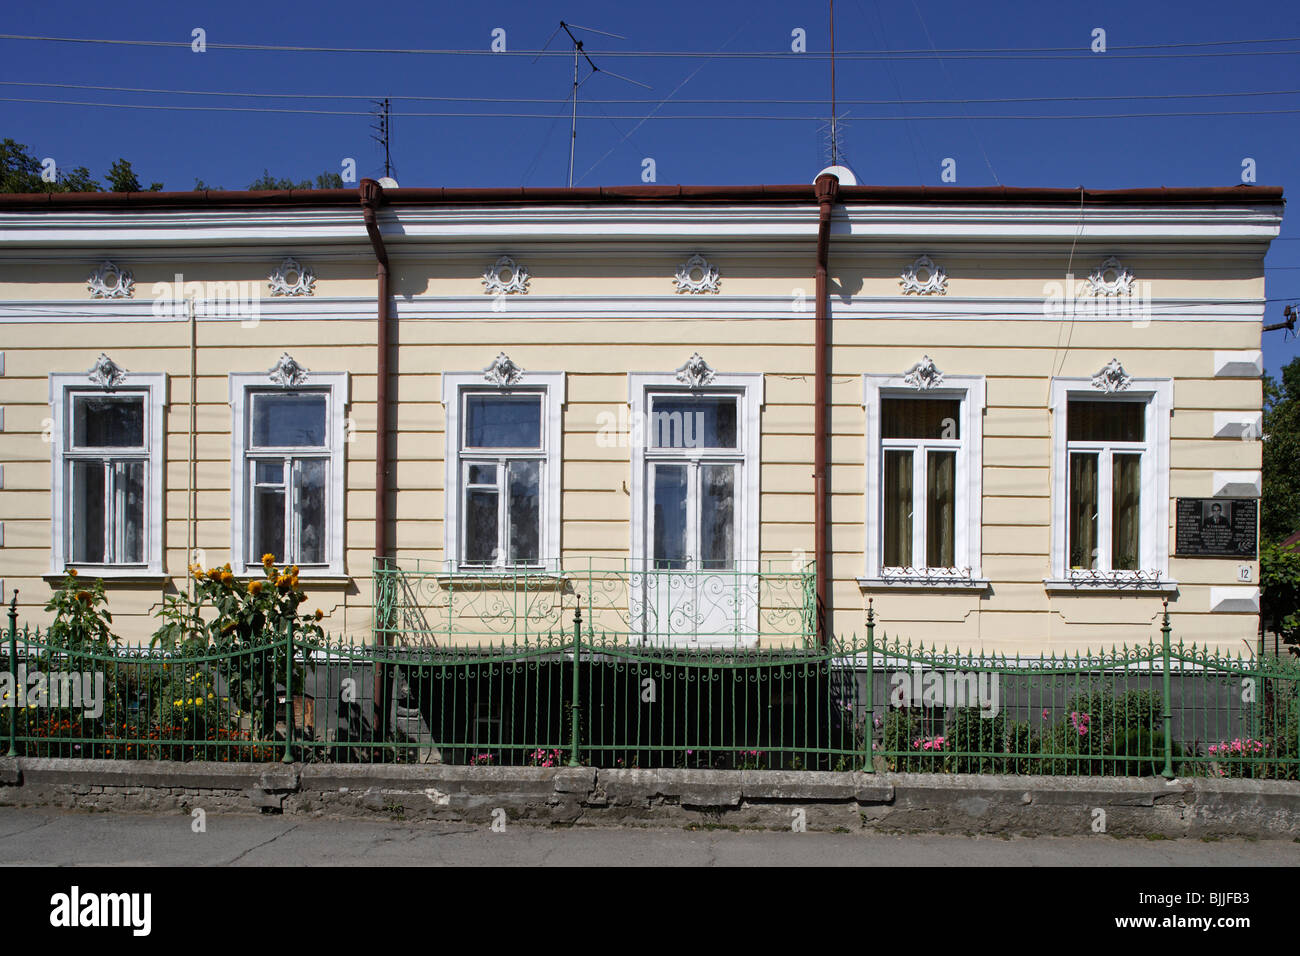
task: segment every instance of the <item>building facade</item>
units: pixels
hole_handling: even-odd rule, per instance
[[[120,636],[147,643],[164,594],[186,589],[189,564],[229,565],[239,579],[260,576],[263,553],[295,566],[331,632],[358,640],[507,641],[571,626],[576,607],[595,631],[688,646],[774,646],[863,631],[868,600],[889,637],[1023,655],[1148,640],[1166,599],[1183,640],[1236,649],[1259,630],[1256,550],[1192,556],[1177,537],[1180,500],[1203,501],[1207,529],[1259,498],[1264,254],[1281,227],[1282,191],[1268,187],[1110,191],[865,187],[822,175],[815,186],[506,190],[386,189],[367,179],[359,191],[0,196],[0,578],[33,623],[66,567],[105,581]]]

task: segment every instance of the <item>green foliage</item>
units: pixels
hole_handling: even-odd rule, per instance
[[[1293,643],[1300,639],[1300,550],[1293,548],[1283,548],[1277,543],[1263,545],[1260,550],[1261,614],[1264,627],[1281,635],[1284,642]]]
[[[137,192],[143,190],[140,182],[133,170],[130,162],[123,158],[119,158],[112,165],[106,177],[110,190],[117,192]],[[163,188],[161,183],[155,182],[149,187],[149,191],[159,191]]]
[[[1135,728],[1115,737],[1111,751],[1115,757],[1138,759],[1119,760],[1114,762],[1114,774],[1120,776],[1159,776],[1164,770],[1165,737],[1162,730],[1153,731],[1146,728]],[[1173,741],[1171,749],[1173,760],[1178,761],[1184,757],[1183,749],[1177,741]]]
[[[1262,473],[1262,497],[1260,509],[1260,534],[1262,542],[1275,543],[1300,529],[1300,470],[1295,466],[1300,460],[1300,357],[1296,357],[1282,369],[1280,381],[1264,376],[1264,395]]]
[[[47,631],[47,645],[53,649],[87,653],[106,653],[119,641],[111,632],[111,614],[107,608],[107,600],[102,579],[87,583],[80,580],[75,569],[68,569],[61,583],[55,587],[45,610],[54,614],[54,619]]]
[[[993,716],[983,716],[978,707],[961,707],[955,709],[947,724],[945,736],[946,749],[955,752],[949,757],[947,769],[960,773],[1008,773],[1008,761],[1004,755],[1007,751],[1006,726],[1005,718],[1000,714]],[[977,752],[980,756],[961,756],[961,752]]]
[[[56,180],[48,183],[42,177],[43,168],[41,159],[29,152],[28,147],[6,137],[0,144],[0,193],[56,192],[98,192],[102,190],[97,179],[86,166],[70,167],[55,165]],[[112,165],[104,180],[112,191],[140,191],[142,187],[129,162],[119,158]],[[163,189],[163,183],[155,182],[148,187],[152,192]]]
[[[272,176],[265,168],[263,174],[248,185],[248,190],[289,190],[296,189],[301,190],[343,188],[344,184],[340,174],[328,172],[323,172],[314,179],[306,179],[299,181],[295,181],[289,178],[280,178]]]

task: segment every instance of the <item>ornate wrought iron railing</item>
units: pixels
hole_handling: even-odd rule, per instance
[[[812,564],[769,561],[748,568],[716,569],[651,568],[628,559],[566,559],[558,569],[454,569],[435,561],[375,559],[375,636],[380,644],[432,646],[489,641],[511,642],[565,630],[574,609],[581,608],[587,633],[617,637],[631,644],[709,647],[751,647],[778,644],[810,645],[816,641],[816,605]]]

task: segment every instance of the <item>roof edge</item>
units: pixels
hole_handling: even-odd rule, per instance
[[[1249,205],[1285,203],[1282,186],[1242,185],[1223,187],[1154,187],[1105,190],[1078,188],[985,186],[842,186],[839,191],[840,203],[948,205],[954,204],[1123,206],[1128,205]],[[560,188],[399,188],[382,190],[384,204],[397,206],[519,206],[633,204],[743,204],[782,203],[817,204],[812,184],[730,186],[642,185]],[[58,193],[0,194],[0,211],[223,208],[304,208],[360,205],[359,188],[316,190]]]

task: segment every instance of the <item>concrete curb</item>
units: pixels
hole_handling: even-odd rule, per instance
[[[0,806],[47,806],[79,809],[156,812],[269,812],[342,818],[381,815],[402,819],[488,823],[500,818],[541,825],[695,825],[769,829],[870,830],[880,832],[949,832],[1013,835],[1076,835],[1092,832],[1121,836],[1214,837],[1238,836],[1300,839],[1300,783],[1262,780],[1056,777],[814,772],[481,767],[446,765],[215,764],[154,761],[0,758]]]

